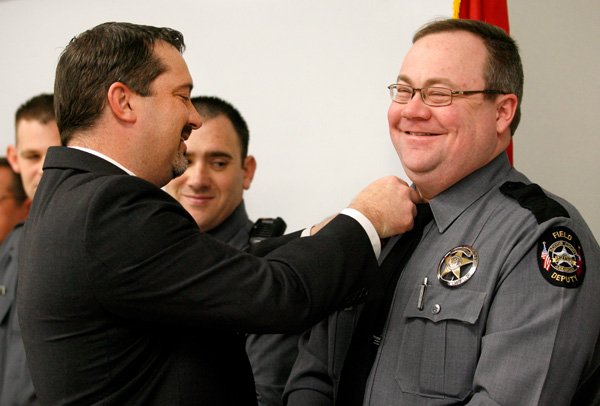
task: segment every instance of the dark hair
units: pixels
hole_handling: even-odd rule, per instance
[[[46,124],[52,121],[56,121],[53,103],[54,98],[52,94],[41,94],[31,98],[20,106],[15,113],[15,128],[20,120],[36,120],[43,124]],[[17,139],[15,143],[19,143]]]
[[[431,22],[425,25],[416,32],[413,38],[413,43],[429,34],[452,31],[467,31],[482,39],[488,52],[487,65],[484,74],[484,79],[486,83],[486,88],[499,90],[517,95],[518,100],[517,109],[510,126],[511,134],[514,134],[520,121],[521,113],[521,104],[523,92],[524,74],[518,47],[515,41],[502,29],[481,21],[462,19],[445,19]],[[489,98],[497,97],[497,95],[485,95]]]
[[[72,39],[61,54],[57,67],[54,88],[57,123],[61,136],[62,143],[66,145],[76,130],[92,128],[105,106],[108,89],[115,81],[123,82],[140,95],[145,96],[150,95],[150,87],[155,78],[165,71],[166,67],[154,53],[154,46],[157,41],[163,41],[175,47],[179,52],[183,52],[185,48],[183,36],[180,32],[172,29],[126,23],[108,22],[97,26],[80,34]]]
[[[232,124],[237,134],[241,147],[241,154],[242,162],[246,157],[248,152],[249,138],[249,131],[246,122],[238,110],[228,102],[217,97],[211,96],[198,96],[191,99],[192,103],[203,118],[208,119],[214,118],[220,115],[225,115]]]
[[[11,176],[11,181],[8,188],[10,192],[13,196],[15,201],[19,206],[23,204],[27,198],[26,192],[23,187],[21,178],[19,174],[15,173],[8,161],[6,157],[0,157],[0,167],[3,167],[9,169]]]

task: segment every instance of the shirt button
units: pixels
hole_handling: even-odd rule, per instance
[[[433,315],[438,314],[441,310],[441,306],[439,304],[435,304],[432,308],[431,311]]]

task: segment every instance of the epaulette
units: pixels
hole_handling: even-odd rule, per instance
[[[505,195],[515,199],[522,207],[531,211],[539,224],[556,217],[570,217],[566,209],[557,201],[547,196],[539,185],[531,183],[527,185],[522,182],[509,182],[504,183],[499,189]]]

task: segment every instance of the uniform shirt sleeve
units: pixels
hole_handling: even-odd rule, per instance
[[[299,340],[298,349],[298,356],[293,367],[284,392],[284,404],[288,406],[303,406],[307,405],[322,406],[333,406],[333,384],[328,372],[328,319],[325,319],[306,332]]]
[[[287,406],[302,406],[307,405],[330,406],[335,403],[336,393],[343,364],[351,341],[353,329],[357,322],[362,306],[360,304],[334,313],[316,325],[299,340],[298,355],[284,393],[284,399],[288,400]]]
[[[506,262],[509,268],[497,285],[497,289],[489,310],[486,326],[486,332],[482,339],[481,350],[473,382],[474,393],[468,405],[534,404],[569,405],[593,357],[593,349],[598,346],[597,339],[599,329],[598,314],[600,310],[600,300],[597,293],[600,285],[597,274],[598,262],[598,245],[590,238],[582,238],[588,268],[586,278],[581,286],[573,288],[554,286],[541,275],[538,260],[538,238],[519,242],[523,249],[515,249]],[[576,228],[571,219],[552,219],[542,230],[558,225]],[[577,233],[581,239],[586,233]]]

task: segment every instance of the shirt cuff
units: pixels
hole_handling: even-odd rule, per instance
[[[379,237],[373,225],[369,219],[359,211],[355,209],[351,208],[344,208],[340,213],[351,217],[357,221],[363,228],[367,234],[371,242],[376,257],[378,260],[381,252],[381,242]]]
[[[312,226],[309,226],[302,231],[300,236],[303,237],[307,237],[311,235],[310,233],[312,228]]]

